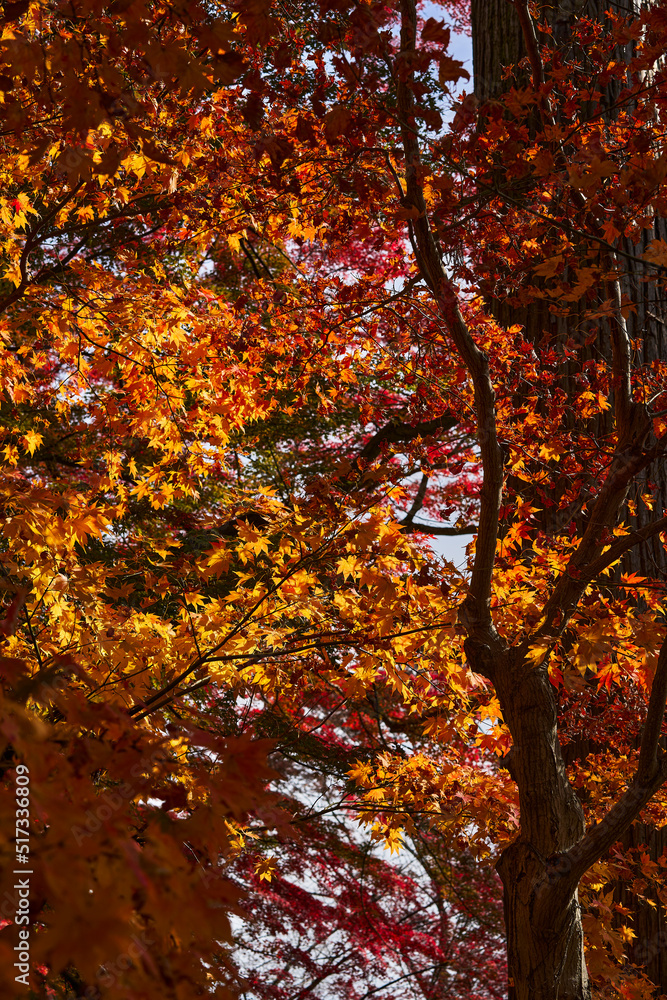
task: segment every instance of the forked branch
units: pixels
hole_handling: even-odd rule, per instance
[[[650,448],[644,448],[641,438],[629,447],[616,453],[591,512],[587,527],[567,568],[562,574],[545,606],[542,625],[527,642],[528,646],[537,638],[556,635],[563,631],[571,614],[591,580],[635,544],[643,541],[664,529],[663,519],[615,543],[607,553],[603,553],[605,539],[616,524],[629,487],[635,477],[662,453],[665,444],[661,439]]]

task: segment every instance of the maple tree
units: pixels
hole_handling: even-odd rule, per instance
[[[242,856],[244,866],[237,875],[246,892],[250,883],[252,895],[245,901],[247,919],[237,930],[237,957],[244,980],[242,996],[280,1000],[297,995],[437,997],[442,995],[476,997],[503,996],[506,974],[500,901],[494,870],[488,866],[480,870],[470,853],[445,850],[438,836],[424,829],[402,852],[398,862],[388,863],[355,837],[340,817],[339,799],[320,795],[318,810],[304,808],[303,802],[293,802],[300,837],[296,840],[270,845],[271,881],[256,855]],[[324,798],[328,817],[321,815]]]
[[[667,644],[664,612],[666,361],[661,313],[666,267],[664,135],[667,5],[603,12],[595,5],[561,19],[518,0],[474,88],[450,50],[450,30],[467,20],[465,3],[442,4],[442,21],[405,1],[196,4],[51,2],[5,4],[0,48],[2,433],[2,831],[5,848],[0,970],[4,996],[181,998],[244,991],[249,996],[502,996],[497,870],[502,881],[511,998],[650,997],[653,987],[642,971],[661,943],[642,941],[641,962],[628,962],[633,915],[611,898],[615,879],[660,906],[665,859],[623,852],[617,842],[637,816],[665,825],[667,764],[661,748],[667,687]],[[24,905],[14,882],[29,848],[29,971],[16,980],[16,946]],[[429,535],[471,535],[467,573],[432,554]],[[473,41],[482,57],[481,4],[472,3]],[[327,806],[313,805],[315,773],[324,774]]]

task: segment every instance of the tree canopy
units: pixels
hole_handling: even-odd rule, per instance
[[[665,941],[636,941],[632,912],[613,898],[617,881],[659,911],[667,861],[618,843],[635,820],[665,826],[667,478],[666,206],[667,4],[510,5],[447,3],[416,8],[414,0],[255,0],[170,4],[145,0],[23,0],[4,4],[0,45],[0,478],[1,700],[3,888],[0,971],[3,996],[135,1000],[242,995],[253,1000],[441,998],[560,1000],[651,997],[655,985],[645,974]],[[476,80],[451,53],[452,32],[473,24]],[[433,552],[434,536],[465,536],[467,565],[457,566]]]

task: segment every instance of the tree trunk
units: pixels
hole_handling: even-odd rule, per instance
[[[545,670],[531,671],[517,692],[513,678],[525,676],[520,668],[513,672],[509,665],[493,674],[503,713],[514,740],[507,767],[518,786],[521,810],[521,837],[503,853],[497,867],[504,886],[510,1000],[591,1000],[584,958],[582,925],[576,891],[564,898],[550,878],[549,858],[571,847],[585,832],[582,808],[568,781],[557,735],[556,695]],[[476,97],[482,102],[493,98],[503,91],[502,69],[514,65],[526,54],[516,9],[506,0],[472,0],[473,59]],[[635,256],[622,280],[622,291],[637,307],[627,320],[629,337],[638,345],[642,363],[667,359],[667,308],[655,283],[646,281],[646,268],[641,259],[647,244],[655,238],[667,239],[665,220],[656,220],[653,231],[647,231],[637,247],[624,242],[620,248]],[[549,313],[546,302],[539,300],[520,311],[503,302],[490,301],[490,309],[502,326],[520,322],[537,347],[546,337],[550,342],[576,336],[578,305],[573,303],[570,317],[555,317]],[[667,462],[663,459],[656,468],[647,471],[636,487],[637,515],[627,519],[638,528],[667,510]],[[563,0],[558,4],[543,7],[553,26],[552,44],[569,48],[572,19],[583,14],[604,21],[606,5],[595,0]],[[623,571],[666,578],[667,555],[658,535],[649,544],[636,547],[624,558]],[[644,957],[652,961],[650,971],[660,989],[667,992],[667,963],[658,961],[659,948]],[[582,364],[587,349],[600,358],[609,355],[606,331],[601,327],[596,344],[582,350]],[[651,480],[658,485],[654,511],[649,511],[638,498]],[[639,5],[633,0],[621,0],[615,7],[635,13]],[[572,377],[577,373],[573,366],[563,388],[573,397]],[[604,96],[613,118],[614,89]],[[542,529],[549,531],[549,510],[544,511]],[[638,940],[635,944],[639,960],[644,955]],[[524,483],[519,488],[523,494],[531,488]],[[641,916],[634,900],[635,918]]]
[[[480,101],[485,101],[503,90],[502,75],[503,67],[516,65],[517,57],[523,55],[523,39],[520,25],[513,8],[506,0],[472,0],[471,16],[474,78],[475,94]]]
[[[591,1000],[583,950],[583,932],[576,887],[564,892],[561,880],[554,877],[554,858],[576,844],[584,834],[584,820],[582,807],[567,778],[557,733],[556,695],[545,666],[526,670],[526,664],[515,663],[511,656],[493,676],[505,720],[512,734],[513,746],[506,763],[518,787],[521,819],[521,837],[502,853],[497,866],[504,888],[504,908],[506,925],[510,1000]],[[524,677],[517,686],[516,677]]]
[[[658,283],[646,280],[652,272],[642,259],[648,244],[655,239],[667,240],[667,221],[656,217],[652,229],[645,229],[637,245],[624,238],[617,241],[620,249],[629,256],[624,258],[625,272],[621,279],[621,294],[636,307],[626,318],[628,336],[638,347],[640,364],[649,365],[658,360],[667,362],[667,305]],[[471,7],[473,62],[475,94],[481,102],[498,95],[505,87],[502,77],[504,68],[516,65],[526,54],[521,28],[513,5],[505,0],[472,0]],[[551,341],[578,337],[579,317],[586,305],[573,303],[568,317],[556,317],[549,312],[547,300],[536,300],[530,306],[518,309],[498,301],[489,303],[493,315],[503,325],[522,324],[528,338],[538,345],[546,338]],[[637,530],[667,512],[667,457],[641,473],[630,499],[636,503],[636,513],[626,519]],[[581,15],[603,22],[608,4],[595,0],[561,0],[558,4],[542,4],[543,16],[550,21],[553,31],[552,41],[564,50],[571,49],[571,25]],[[649,577],[667,578],[667,552],[658,535],[630,550],[623,559],[623,571]],[[579,369],[588,358],[608,358],[610,353],[607,332],[601,327],[596,343],[581,349]],[[621,86],[619,81],[613,81],[606,88],[603,100],[610,118],[614,118],[614,104]],[[614,6],[616,13],[636,14],[641,6],[636,0],[619,0]],[[577,366],[570,363],[564,391],[573,396],[572,377],[577,374]],[[653,492],[653,510],[648,509],[641,497],[645,492]],[[545,531],[553,530],[549,510],[543,512]],[[632,52],[629,46],[627,51],[619,52],[619,59],[630,60]],[[585,64],[587,54],[578,48],[577,59]],[[608,431],[602,415],[600,432]]]
[[[530,844],[520,839],[504,852],[497,868],[504,885],[509,979],[508,1000],[590,1000],[591,995],[584,957],[582,925],[577,892],[569,900],[549,899],[548,882],[543,859],[538,856]],[[545,900],[535,888],[546,885]]]

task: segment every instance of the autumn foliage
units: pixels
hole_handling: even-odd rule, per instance
[[[0,359],[2,886],[0,945],[1,996],[135,1000],[240,995],[256,1000],[489,997],[506,995],[506,935],[512,998],[590,998],[581,950],[598,997],[650,998],[654,986],[644,973],[661,942],[635,940],[632,913],[613,899],[616,882],[661,908],[667,858],[623,851],[619,839],[637,817],[660,828],[667,820],[663,723],[667,687],[665,457],[667,422],[666,198],[667,4],[571,17],[565,30],[538,4],[514,3],[526,54],[481,99],[450,48],[451,32],[469,23],[466,5],[342,0],[165,4],[147,0],[5,3],[0,44]],[[29,975],[17,982],[18,879],[29,858]],[[467,567],[433,554],[437,536],[465,536]],[[17,778],[29,774],[29,823],[17,824]],[[547,952],[558,968],[542,975]]]

